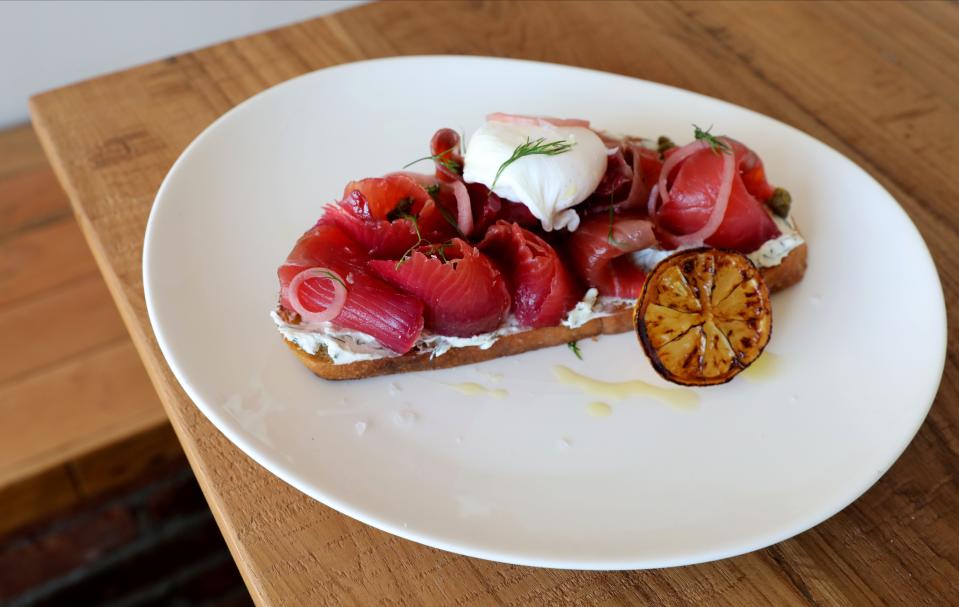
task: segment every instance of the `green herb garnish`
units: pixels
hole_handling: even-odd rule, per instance
[[[673,148],[677,147],[675,143],[667,136],[660,136],[657,140],[657,151],[659,155],[661,160],[664,159],[665,152]]]
[[[455,146],[444,151],[417,159],[405,165],[402,169],[405,169],[419,162],[426,160],[431,160],[443,166],[449,170],[458,173],[462,168],[459,162],[448,156],[453,150]]]
[[[412,208],[413,200],[409,197],[405,197],[398,202],[392,211],[387,214],[387,220],[391,222],[410,214]]]
[[[625,249],[626,245],[622,243],[615,238],[613,234],[614,220],[614,209],[611,205],[609,209],[609,226],[608,230],[607,241],[611,244],[621,249]],[[611,203],[612,205],[612,194],[611,196]]]
[[[711,133],[712,125],[704,131],[701,128],[694,124],[694,135],[695,139],[705,141],[713,152],[717,155],[721,153],[732,153],[730,146],[713,135]]]
[[[442,217],[448,224],[452,226],[458,236],[466,238],[460,230],[457,222],[448,209],[439,203],[438,196],[440,189],[439,183],[435,183],[427,186],[425,188],[427,192],[434,201]]]
[[[528,136],[526,142],[518,146],[513,152],[510,158],[505,161],[499,168],[490,187],[490,190],[494,189],[499,177],[506,168],[514,162],[526,156],[535,155],[542,155],[555,156],[570,151],[575,144],[562,140],[547,142],[542,136],[532,142]]]
[[[572,341],[567,343],[568,347],[578,359],[583,360],[581,352],[577,341]]]
[[[345,288],[347,288],[347,286],[339,276],[330,271],[326,270],[322,270],[321,273],[325,275],[332,280],[339,283]]]
[[[444,263],[449,262],[445,255],[445,250],[449,244],[447,243],[443,243],[441,244],[437,244],[432,246],[432,253],[438,256]]]
[[[415,249],[425,242],[420,232],[417,218],[409,213],[401,213],[400,218],[410,221],[417,237],[417,241],[410,247],[406,250],[396,264],[395,269],[399,269],[401,265],[407,261]]]
[[[447,209],[437,202],[436,206],[444,219],[450,225],[451,225],[456,232],[461,238],[465,238],[464,234],[460,230],[457,222],[448,209]]]

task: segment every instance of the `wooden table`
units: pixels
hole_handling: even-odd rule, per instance
[[[590,67],[671,84],[743,105],[790,123],[839,149],[882,182],[907,210],[929,244],[943,280],[952,327],[959,323],[956,304],[959,285],[959,206],[957,118],[959,96],[959,7],[952,3],[792,4],[404,3],[374,4],[174,57],[37,96],[31,103],[35,123],[97,260],[254,598],[261,604],[525,604],[572,602],[583,604],[955,604],[959,599],[959,352],[953,332],[943,382],[929,418],[899,462],[863,498],[813,530],[762,551],[714,563],[667,570],[605,573],[549,570],[503,565],[454,555],[398,539],[351,520],[296,492],[249,460],[206,421],[181,390],[161,357],[147,319],[141,283],[142,236],[153,197],[165,173],[185,146],[218,116],[253,94],[302,73],[345,62],[389,55],[452,53],[519,57]],[[907,288],[907,277],[889,276],[890,288]]]

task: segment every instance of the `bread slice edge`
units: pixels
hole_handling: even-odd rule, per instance
[[[476,363],[552,346],[560,345],[604,334],[617,334],[633,330],[632,316],[633,306],[625,306],[611,315],[594,319],[577,328],[569,328],[561,325],[534,329],[501,337],[489,348],[472,347],[452,348],[441,356],[432,358],[430,353],[408,353],[400,356],[335,365],[325,353],[309,354],[291,342],[284,340],[300,361],[314,374],[327,380],[348,380],[426,370],[441,369]],[[806,272],[808,248],[806,243],[802,243],[790,252],[778,265],[759,269],[770,292],[780,291],[799,282]]]

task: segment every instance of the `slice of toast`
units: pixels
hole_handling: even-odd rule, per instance
[[[331,380],[361,379],[374,376],[432,369],[439,369],[475,363],[546,347],[559,345],[603,334],[616,334],[633,330],[632,316],[633,306],[623,306],[621,310],[609,316],[594,319],[575,329],[559,326],[539,328],[501,337],[492,346],[485,350],[475,347],[452,348],[442,355],[434,358],[428,353],[410,353],[400,356],[336,365],[322,350],[314,355],[309,354],[291,342],[286,342],[303,364],[319,377]],[[769,292],[779,291],[800,281],[805,273],[808,247],[803,243],[788,254],[779,265],[760,269]]]

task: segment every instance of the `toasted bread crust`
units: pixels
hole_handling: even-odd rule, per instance
[[[620,311],[610,316],[595,319],[575,329],[559,326],[534,329],[499,338],[491,347],[485,350],[475,347],[452,348],[444,354],[431,360],[429,354],[408,354],[401,356],[336,365],[323,353],[310,355],[291,342],[286,342],[303,364],[312,372],[322,378],[332,380],[360,379],[375,376],[453,367],[480,362],[546,347],[550,347],[604,334],[615,334],[633,330],[632,315],[632,306],[624,306]],[[770,293],[782,290],[800,281],[806,270],[808,246],[804,243],[791,251],[778,266],[760,269]]]

